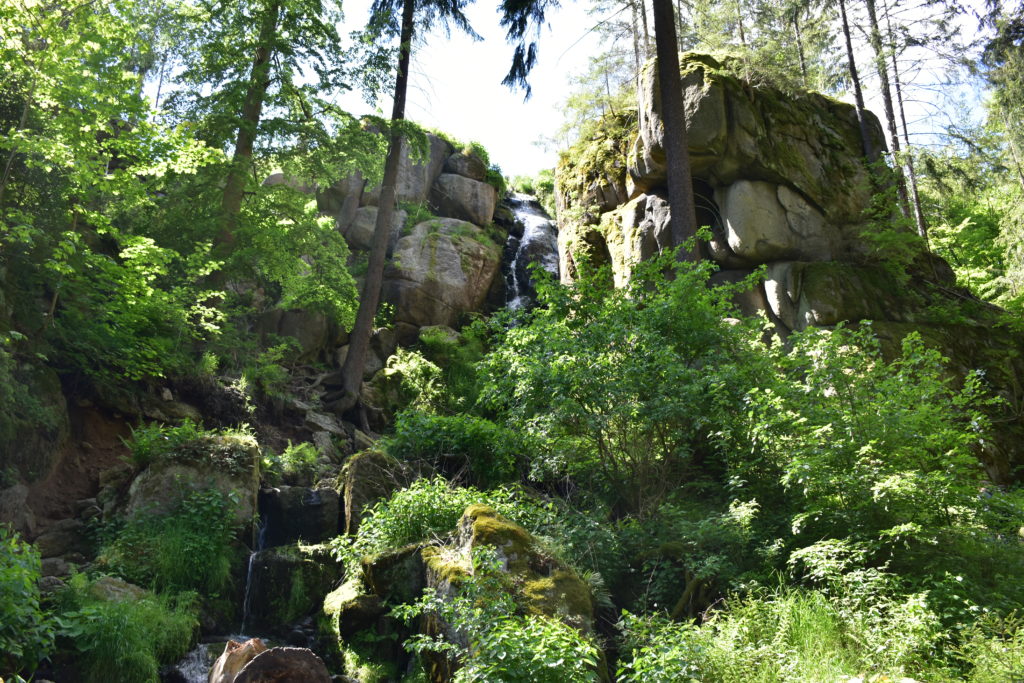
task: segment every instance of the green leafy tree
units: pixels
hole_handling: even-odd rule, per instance
[[[589,475],[626,511],[649,512],[694,467],[713,466],[714,454],[707,439],[737,407],[739,398],[757,370],[749,351],[755,337],[750,326],[725,323],[730,314],[730,288],[707,288],[710,264],[671,267],[664,256],[639,265],[628,287],[612,290],[601,273],[591,273],[567,288],[548,282],[539,287],[539,306],[521,326],[507,329],[483,364],[488,376],[481,400],[511,423],[526,426],[547,444],[546,457],[533,460],[534,476]]]

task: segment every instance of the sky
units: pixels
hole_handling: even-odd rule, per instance
[[[467,8],[468,19],[484,40],[477,42],[454,30],[449,37],[437,29],[414,49],[406,116],[420,124],[442,130],[460,140],[481,142],[506,176],[531,175],[544,168],[553,168],[557,160],[557,151],[539,144],[542,138],[551,137],[563,122],[561,109],[572,88],[572,78],[585,72],[589,58],[602,50],[598,37],[589,31],[596,20],[585,13],[590,2],[565,0],[561,7],[550,11],[538,40],[539,59],[530,79],[534,95],[526,102],[521,91],[513,92],[501,84],[511,62],[513,47],[506,42],[504,30],[498,25],[497,2],[479,2]],[[981,113],[977,92],[969,92],[959,110],[950,109],[947,101],[940,102],[940,91],[950,92],[948,86],[932,91],[925,87],[908,88],[907,115],[916,144],[927,144],[938,140],[934,133],[949,121],[963,115],[977,119]],[[883,109],[875,80],[871,75],[870,50],[857,36],[858,67],[866,84],[866,106],[881,118]],[[365,26],[370,0],[346,0],[343,35]],[[942,82],[946,66],[930,62],[903,76],[906,81],[917,81],[919,86]],[[339,104],[356,115],[373,112],[357,92],[349,94]],[[965,16],[961,19],[968,37],[976,27],[976,21]],[[390,115],[390,98],[378,104],[382,115]],[[841,98],[853,103],[852,93]]]
[[[532,98],[525,102],[521,91],[512,92],[501,83],[511,64],[513,46],[506,42],[495,2],[476,3],[466,10],[473,27],[485,40],[477,42],[454,30],[449,37],[436,30],[417,46],[413,53],[406,116],[424,126],[440,129],[460,140],[480,142],[488,151],[492,163],[499,165],[506,176],[531,175],[544,168],[554,168],[558,153],[535,144],[542,138],[551,135],[563,122],[560,109],[570,89],[571,78],[585,71],[590,56],[599,52],[598,40],[587,29],[595,23],[585,12],[586,3],[569,1],[547,14],[549,25],[542,29],[538,42],[538,63],[531,75]],[[365,26],[370,0],[346,1],[344,34]],[[354,92],[345,98],[340,104],[356,115],[373,111]],[[378,105],[386,116],[391,113],[389,99]]]

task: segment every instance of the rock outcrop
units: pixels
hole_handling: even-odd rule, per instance
[[[440,218],[422,222],[415,226],[410,234],[399,240],[391,263],[386,271],[383,291],[385,300],[394,304],[396,322],[419,327],[439,325],[455,326],[463,313],[480,310],[500,266],[501,250],[478,225],[453,218]]]
[[[871,237],[881,231],[914,235],[872,210],[873,184],[884,183],[884,171],[872,182],[870,163],[863,156],[855,107],[817,94],[788,95],[765,85],[752,86],[728,72],[728,65],[706,55],[682,55],[684,103],[698,224],[710,227],[710,238],[699,245],[703,255],[720,265],[711,283],[737,282],[761,266],[764,279],[754,290],[738,296],[736,303],[744,314],[764,313],[782,336],[809,327],[868,321],[891,349],[898,349],[898,339],[913,329],[948,356],[962,374],[980,367],[991,387],[1007,401],[994,417],[1000,436],[982,455],[991,477],[1002,483],[1021,477],[1024,422],[1012,406],[1019,404],[1015,388],[1024,384],[1024,344],[998,325],[995,312],[956,288],[950,266],[921,249],[917,260],[894,268],[883,263],[889,255]],[[627,283],[634,265],[670,245],[661,106],[654,62],[643,69],[638,110],[605,118],[603,133],[580,142],[560,163],[557,175],[561,277],[567,282],[576,276],[580,260],[610,265],[616,285]],[[869,111],[866,124],[875,149],[885,149],[879,121]],[[964,338],[976,345],[965,349]]]

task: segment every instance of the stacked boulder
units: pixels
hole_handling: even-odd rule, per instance
[[[401,342],[415,340],[419,328],[434,325],[455,326],[462,315],[482,309],[500,268],[501,246],[485,230],[493,221],[498,199],[497,190],[486,182],[487,168],[478,157],[454,150],[450,143],[428,133],[428,150],[423,159],[417,159],[407,147],[403,150],[396,185],[396,198],[400,206],[417,205],[434,216],[412,224],[406,211],[401,208],[395,212],[389,249],[391,256],[383,282],[383,301],[394,306],[395,329]],[[370,249],[378,211],[380,187],[367,188],[357,173],[336,183],[317,195],[321,210],[337,217],[337,226],[358,259]]]
[[[955,277],[946,262],[921,250],[915,261],[894,269],[872,234],[892,235],[911,231],[873,211],[872,164],[885,164],[880,158],[864,159],[855,107],[815,93],[790,95],[764,85],[753,86],[729,73],[725,65],[710,56],[686,53],[680,58],[686,123],[698,224],[711,227],[711,237],[699,245],[703,256],[720,265],[711,283],[737,282],[763,267],[761,282],[736,302],[744,314],[763,312],[782,336],[811,326],[828,327],[843,322],[869,321],[887,349],[896,350],[902,337],[914,329],[951,359],[953,369],[962,375],[981,367],[993,388],[1008,401],[993,421],[1001,427],[1000,439],[982,455],[991,476],[1000,483],[1018,478],[1024,429],[1013,388],[1024,384],[1024,345],[997,325],[997,313],[955,286]],[[606,128],[606,135],[583,141],[562,160],[557,171],[560,264],[563,281],[573,280],[581,259],[609,263],[617,286],[629,281],[633,265],[670,245],[663,123],[655,64],[647,64],[640,78],[638,111],[622,114]],[[884,139],[878,120],[868,111],[866,121],[873,149],[884,150]]]

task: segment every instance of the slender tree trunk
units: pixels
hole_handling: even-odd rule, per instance
[[[646,54],[642,59],[640,53],[640,40],[637,19],[637,11],[635,0],[631,5],[631,23],[635,68],[635,76],[639,75],[643,64],[646,59]]]
[[[670,205],[670,227],[673,244],[679,248],[679,259],[697,260],[700,255],[696,245],[688,252],[683,250],[682,245],[697,233],[685,117],[673,9],[671,0],[653,0],[653,6],[657,60],[657,72],[664,130],[663,144],[666,156],[668,200]]]
[[[742,4],[740,0],[736,0],[735,9],[736,7],[736,17],[739,36],[742,45],[745,49],[747,46],[742,14]]]
[[[676,27],[678,52],[685,51],[682,43],[683,31],[683,4],[682,0],[676,0]]]
[[[806,63],[805,53],[799,19],[800,9],[796,8],[793,13],[793,23],[798,52],[803,87],[808,87],[808,73]]]
[[[893,157],[893,172],[895,176],[899,206],[902,214],[906,220],[910,218],[910,208],[905,178],[903,173],[901,148],[893,102],[884,47],[878,21],[875,0],[865,0],[869,19],[869,38],[875,57],[875,66],[879,77],[884,109],[889,136],[891,141]]]
[[[916,173],[907,124],[902,93],[902,89],[893,35],[891,20],[887,10],[886,15],[890,50],[891,54],[893,74],[893,82],[896,94],[896,101],[902,130],[910,188],[911,195],[918,235],[928,244],[928,226],[923,210],[918,187]]]
[[[269,86],[271,64],[279,17],[281,0],[274,0],[267,9],[262,20],[248,88],[242,110],[242,114],[231,164],[223,192],[221,229],[216,241],[218,248],[230,248],[234,243],[236,230],[243,200],[245,186],[252,162],[252,152],[267,90]]]
[[[2,176],[0,179],[0,209],[4,204],[6,191],[9,181],[17,151],[17,147],[12,145],[5,164]],[[20,131],[26,127],[28,116],[31,106],[31,98],[34,91],[34,86],[26,96],[17,130]]]
[[[854,88],[856,107],[856,112],[862,140],[862,152],[869,163],[874,160],[875,152],[868,132],[863,95],[854,56],[849,24],[846,9],[845,0],[839,0],[840,13],[848,60],[848,68]]]
[[[362,383],[365,360],[380,299],[387,248],[390,238],[395,205],[395,187],[397,180],[400,160],[403,153],[403,139],[400,128],[394,124],[404,119],[412,42],[413,38],[415,1],[405,0],[403,6],[398,63],[391,120],[392,127],[366,276],[356,318],[349,342],[349,349],[342,369],[343,381],[343,395],[333,408],[340,414],[349,411],[358,403],[359,391]]]
[[[651,54],[650,43],[650,38],[646,4],[646,0],[639,0],[639,4],[641,13],[642,26],[643,30],[644,56],[645,60],[649,58]]]

